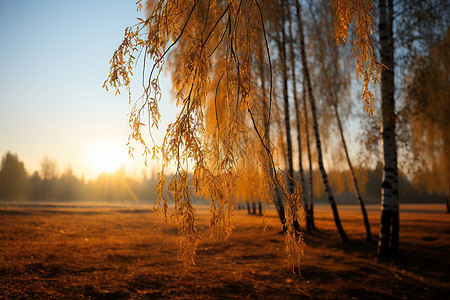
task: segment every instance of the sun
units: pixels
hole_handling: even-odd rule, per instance
[[[114,172],[117,170],[125,163],[127,155],[126,154],[126,150],[118,144],[110,141],[103,141],[95,144],[90,148],[88,155],[89,164],[99,173],[103,172],[110,173]]]

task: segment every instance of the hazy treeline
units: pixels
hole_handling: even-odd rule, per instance
[[[154,202],[157,196],[152,192],[156,184],[156,179],[143,177],[140,181],[126,176],[124,168],[121,168],[114,173],[109,174],[105,173],[100,174],[95,180],[87,180],[77,177],[69,168],[59,174],[57,168],[56,162],[47,158],[43,159],[40,170],[28,175],[24,164],[17,155],[8,152],[2,156],[0,175],[0,200],[7,200],[50,201],[78,201],[135,202]]]
[[[116,202],[154,202],[157,196],[152,192],[157,183],[155,176],[148,177],[144,176],[139,180],[129,177],[123,167],[111,174],[102,173],[94,180],[87,180],[77,177],[70,168],[58,174],[56,162],[47,158],[43,158],[40,170],[28,174],[24,164],[17,155],[7,151],[2,157],[0,173],[0,200],[52,201],[93,201]],[[381,164],[374,169],[369,170],[360,168],[356,170],[363,194],[370,196],[376,201],[380,200]],[[348,203],[356,202],[356,198],[351,197],[352,187],[348,171],[330,171],[330,184],[337,194],[346,195],[338,200]],[[401,192],[408,201],[421,202],[439,201],[440,196],[442,201],[442,195],[429,195],[422,191],[417,190],[405,176],[401,176]],[[314,193],[317,197],[319,202],[324,194],[323,187],[319,179],[320,173],[316,170],[313,174],[314,182]],[[306,193],[309,186],[304,186]],[[309,177],[308,171],[304,176]],[[242,197],[242,201],[249,200]],[[201,202],[201,198],[196,200]]]
[[[424,186],[417,185],[413,182],[404,174],[400,172],[399,177],[400,199],[400,203],[441,203],[445,202],[445,194],[434,191],[430,191]],[[359,168],[354,168],[361,191],[367,204],[380,204],[381,194],[380,188],[382,176],[382,166],[380,162],[375,168],[371,169]],[[338,171],[332,169],[329,173],[330,184],[337,196],[337,202],[344,204],[357,204],[357,200],[354,194],[354,190],[350,173],[346,170]],[[318,170],[313,172],[314,186],[314,195],[318,198],[317,203],[325,203],[327,202]],[[308,186],[305,185],[306,192],[308,192]],[[306,178],[310,175],[306,172]]]

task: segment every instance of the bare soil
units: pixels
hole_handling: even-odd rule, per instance
[[[177,230],[173,224],[165,225],[161,217],[155,215],[147,205],[99,206],[13,206],[1,205],[0,210],[0,299],[236,299],[450,299],[450,215],[445,214],[444,205],[402,205],[401,210],[400,254],[395,262],[376,262],[377,242],[366,242],[362,218],[358,206],[339,206],[342,222],[352,243],[342,245],[335,229],[330,208],[326,206],[316,206],[316,223],[318,231],[304,234],[307,247],[301,276],[294,274],[286,261],[283,236],[280,232],[280,223],[274,211],[268,211],[265,220],[269,230],[262,231],[261,217],[247,215],[246,211],[236,211],[236,228],[228,244],[220,246],[211,243],[208,237],[208,209],[197,208],[197,222],[202,241],[198,248],[195,266],[186,271],[177,260]],[[373,206],[368,209],[374,237],[379,233],[379,207]]]

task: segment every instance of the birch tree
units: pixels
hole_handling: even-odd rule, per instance
[[[448,25],[449,8],[448,1],[437,0],[429,1],[402,1],[396,2],[395,13],[393,0],[380,0],[378,5],[379,15],[379,23],[380,55],[381,63],[386,66],[387,71],[383,72],[381,85],[382,141],[383,156],[382,203],[381,227],[378,254],[380,258],[394,258],[398,252],[399,222],[399,208],[398,165],[397,122],[403,114],[397,108],[401,94],[401,90],[396,88],[396,84],[405,80],[404,75],[411,66],[411,60],[416,52],[424,51],[424,45],[430,45],[437,35],[445,31]],[[410,104],[406,101],[406,112]],[[396,68],[398,64],[402,68]],[[408,122],[409,117],[404,121]]]
[[[308,161],[308,167],[309,175],[308,182],[309,198],[307,204],[307,211],[308,213],[307,218],[310,225],[312,229],[316,229],[314,219],[314,198],[313,179],[312,158],[310,144],[310,124],[308,115],[308,111],[306,86],[306,82],[304,79],[303,84],[303,100],[304,122],[304,126],[306,134],[306,141]]]
[[[298,170],[300,174],[300,182],[302,187],[305,187],[305,183],[303,166],[302,157],[302,142],[301,135],[302,137],[301,124],[302,120],[300,102],[299,96],[297,88],[297,67],[295,62],[296,60],[296,54],[294,50],[294,42],[295,38],[293,34],[292,27],[292,19],[290,9],[288,9],[289,13],[287,14],[288,24],[288,34],[289,56],[289,61],[291,74],[292,92],[294,101],[295,113],[295,121],[297,134],[298,162]],[[311,231],[312,227],[310,219],[307,215],[306,220],[308,230]],[[306,212],[308,216],[310,214],[309,210],[309,206],[307,203],[306,208]],[[302,198],[304,198],[304,188],[302,189]]]
[[[276,29],[278,29],[275,35],[279,54],[279,61],[281,70],[282,78],[283,110],[286,141],[287,159],[288,183],[290,193],[293,193],[294,187],[294,183],[293,178],[294,178],[293,155],[291,132],[291,122],[288,85],[288,60],[287,56],[288,36],[286,32],[287,15],[289,11],[286,6],[286,1],[276,1],[279,8],[275,11],[279,11],[280,15],[276,18],[278,22]]]
[[[300,45],[301,57],[304,79],[306,83],[312,114],[312,119],[317,151],[319,168],[322,176],[322,181],[330,203],[333,213],[334,220],[340,237],[343,242],[349,242],[348,238],[342,226],[337,208],[337,205],[328,181],[327,173],[323,164],[322,149],[317,118],[316,106],[308,67],[306,59],[305,42],[303,28],[301,3],[297,0],[296,5],[298,28]]]
[[[379,0],[379,30],[381,61],[387,68],[382,74],[381,85],[382,138],[383,152],[383,171],[381,199],[382,203],[380,239],[378,253],[379,257],[388,257],[397,253],[398,249],[399,219],[399,199],[398,178],[397,155],[395,128],[396,124],[394,89],[394,63],[393,56],[394,52],[393,27],[393,0]]]
[[[337,124],[337,128],[341,141],[352,182],[355,195],[360,205],[366,231],[366,237],[367,241],[372,241],[372,236],[370,226],[364,201],[363,201],[350,157],[344,133],[339,107],[345,107],[347,118],[351,110],[351,102],[349,98],[349,89],[351,81],[348,75],[349,67],[342,63],[342,52],[336,44],[328,29],[333,22],[333,15],[328,1],[322,1],[315,10],[314,23],[314,42],[316,43],[314,57],[315,55],[316,66],[318,77],[317,89],[318,93],[326,101],[326,106],[330,107],[334,114]]]

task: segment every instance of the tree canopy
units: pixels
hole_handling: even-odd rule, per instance
[[[27,174],[23,162],[19,160],[18,155],[8,152],[2,157],[1,163],[0,174],[0,199],[15,200],[23,200],[25,197],[25,190],[27,179]]]
[[[207,196],[211,199],[210,226],[212,238],[219,242],[226,241],[233,228],[233,213],[237,182],[244,171],[254,184],[254,190],[267,203],[272,203],[276,190],[281,191],[285,204],[285,226],[286,250],[292,264],[299,265],[302,259],[304,245],[301,233],[293,227],[304,215],[299,183],[292,194],[285,186],[283,172],[274,161],[274,147],[268,136],[268,127],[257,124],[269,124],[271,118],[272,98],[272,63],[266,28],[268,15],[288,12],[291,1],[269,1],[262,3],[256,0],[203,1],[197,0],[175,1],[147,1],[148,17],[126,29],[124,39],[112,56],[110,74],[104,85],[118,91],[125,86],[133,103],[129,121],[131,129],[129,143],[137,141],[144,146],[144,155],[163,158],[159,182],[155,190],[159,196],[153,208],[162,210],[167,219],[169,197],[173,199],[176,208],[172,215],[177,222],[180,239],[179,259],[186,265],[192,264],[199,239],[195,225],[194,208],[191,202],[191,192],[188,171],[193,170],[192,187]],[[368,112],[373,112],[373,96],[367,87],[371,80],[377,81],[381,66],[374,55],[371,36],[373,25],[372,1],[333,1],[336,14],[336,38],[339,43],[347,37],[349,24],[356,19],[356,33],[353,47],[357,65],[356,73],[362,76],[364,83],[362,98]],[[143,126],[157,127],[161,118],[158,105],[162,98],[159,77],[165,65],[171,73],[177,104],[180,108],[174,123],[169,125],[162,145],[148,146],[142,133]],[[255,59],[266,60],[269,66],[269,89],[265,105],[267,113],[261,112],[253,76]],[[143,83],[144,91],[136,100],[132,97],[130,85],[134,67],[139,59],[143,61],[145,78]],[[168,189],[164,194],[165,171],[171,163],[176,167],[175,176],[167,183]],[[139,0],[136,9],[141,10],[144,4]]]

